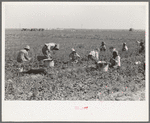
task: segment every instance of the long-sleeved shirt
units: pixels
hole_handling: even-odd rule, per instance
[[[21,62],[19,63],[24,62],[30,60],[29,56],[28,55],[28,51],[27,51],[25,49],[21,50],[18,54],[17,58],[17,62]]]
[[[92,51],[88,54],[91,55],[98,60],[99,58],[99,53],[98,52],[93,50],[94,51]]]
[[[113,64],[113,67],[121,66],[120,57],[121,56],[116,56],[116,57],[111,59],[111,63]]]
[[[54,48],[56,44],[54,43],[47,43],[47,44],[43,46],[42,51],[43,55],[47,57],[50,57],[53,49]]]

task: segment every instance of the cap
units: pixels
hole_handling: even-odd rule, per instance
[[[24,47],[24,49],[30,50],[30,46],[26,45],[28,46]]]

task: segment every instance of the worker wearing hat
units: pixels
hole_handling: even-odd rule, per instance
[[[25,48],[21,50],[18,54],[17,58],[17,62],[22,63],[28,61],[32,60],[31,59],[30,57],[29,59],[28,52],[30,51],[30,47],[27,45],[28,46],[24,47]]]
[[[100,51],[106,51],[106,47],[105,42],[102,42],[101,46],[100,47]]]
[[[30,46],[26,45],[28,46],[24,47],[24,49],[20,50],[17,57],[18,67],[18,69],[20,72],[23,72],[24,68],[26,63],[31,60],[31,59],[28,54],[28,53],[30,50]],[[20,71],[20,70],[21,70],[22,71]]]
[[[127,47],[126,43],[123,43],[123,46],[122,51],[128,51],[128,47]]]
[[[71,51],[72,51],[69,56],[71,62],[76,62],[77,63],[78,62],[78,58],[80,58],[80,55],[76,52],[74,48],[72,48]]]
[[[121,66],[120,57],[118,54],[118,51],[113,51],[113,56],[110,60],[110,64],[109,67],[118,68]]]
[[[44,56],[48,59],[52,59],[52,54],[54,54],[53,50],[54,51],[55,50],[59,50],[59,44],[53,43],[45,43],[45,44],[42,49],[42,52]]]

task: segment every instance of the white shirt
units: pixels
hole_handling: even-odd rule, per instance
[[[98,52],[93,50],[94,51],[92,51],[88,54],[91,55],[97,59],[98,60],[99,59],[99,55]]]
[[[120,57],[121,56],[117,56],[115,59],[115,66],[121,66]]]
[[[31,59],[29,58],[28,53],[25,49],[24,49],[19,52],[17,57],[17,61],[21,63],[21,62],[25,62]]]

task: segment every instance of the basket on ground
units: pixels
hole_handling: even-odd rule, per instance
[[[96,65],[97,69],[98,69],[105,72],[108,71],[109,64],[107,62],[103,61],[98,61],[97,63],[97,67]]]
[[[44,66],[47,67],[54,67],[54,61],[51,59],[44,59],[43,62],[44,62]]]

